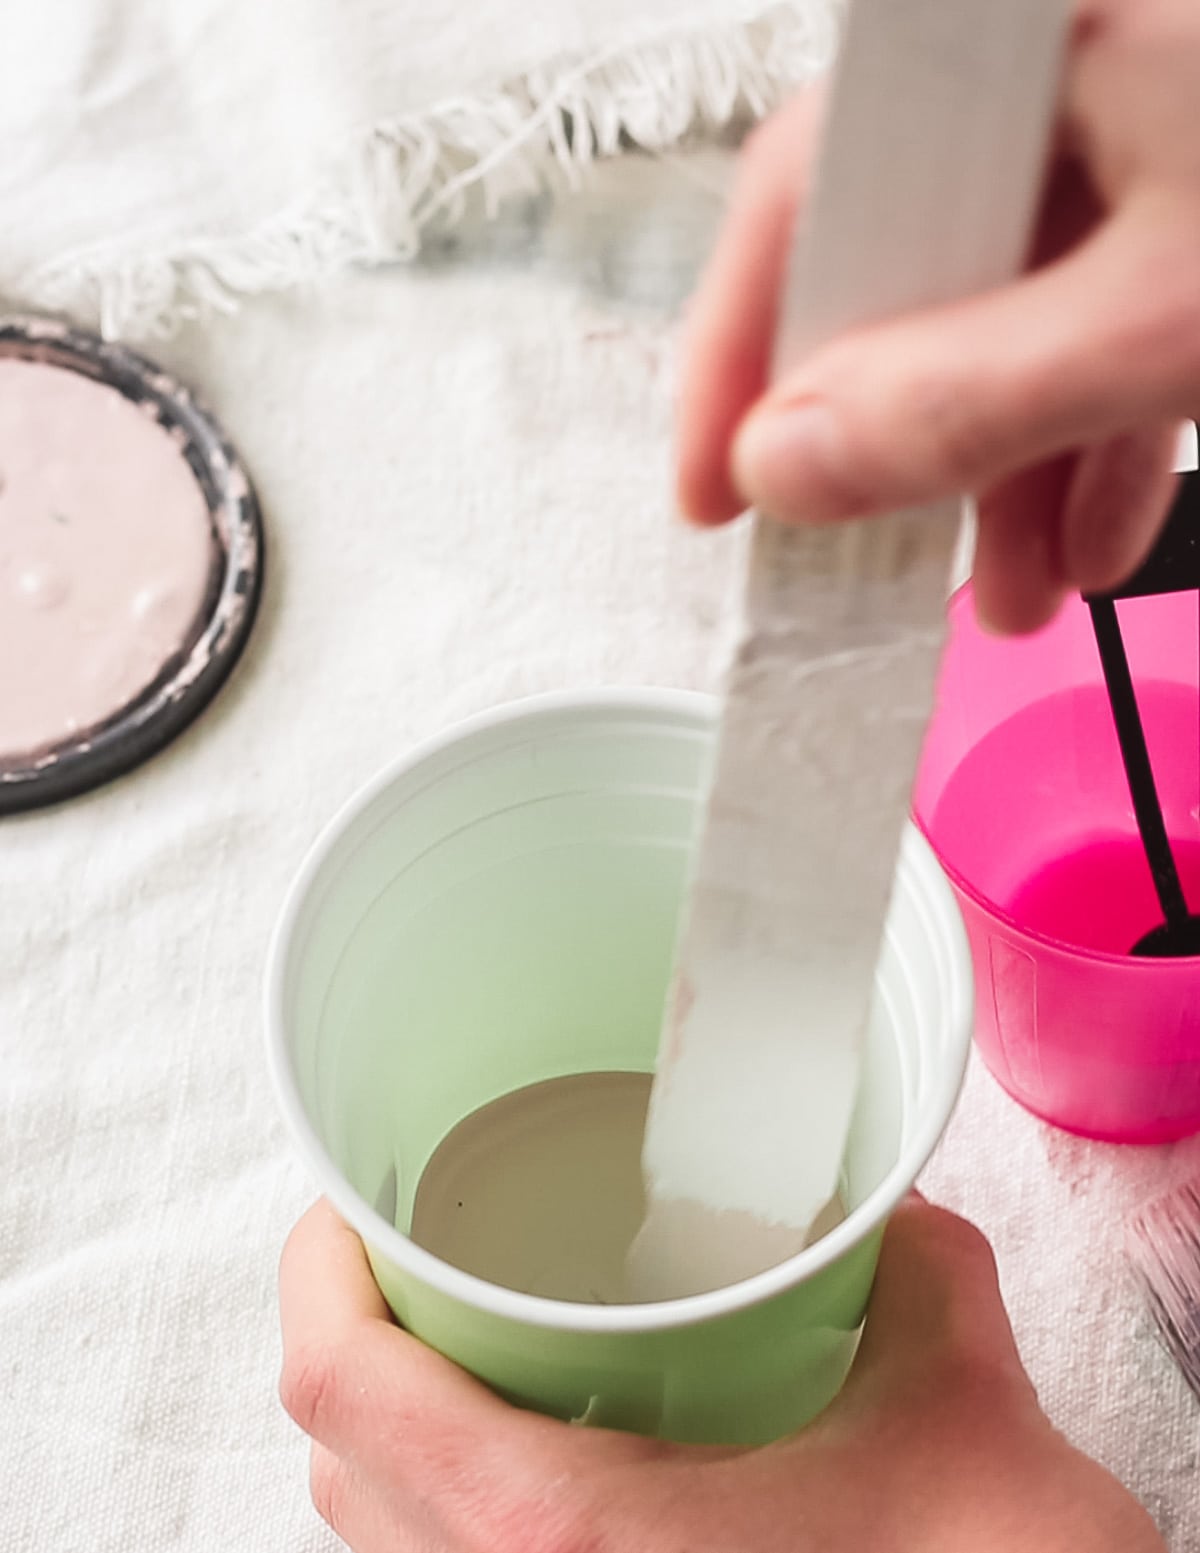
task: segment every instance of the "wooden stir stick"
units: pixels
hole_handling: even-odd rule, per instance
[[[650,1212],[629,1259],[633,1300],[682,1296],[743,1279],[797,1251],[837,1185],[855,1097],[879,947],[942,640],[945,594],[963,504],[956,499],[839,528],[785,528],[754,516],[740,633],[728,668],[712,786],[699,840],[643,1154]],[[963,299],[1013,277],[1026,257],[1045,163],[1069,9],[1067,0],[853,0],[829,104],[813,192],[795,240],[775,358],[776,373],[793,367],[831,337],[904,311]]]

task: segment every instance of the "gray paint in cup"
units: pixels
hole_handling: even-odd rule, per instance
[[[424,1169],[416,1192],[410,1236],[417,1244],[455,1266],[495,1284],[552,1299],[591,1304],[618,1304],[627,1301],[627,1257],[646,1210],[640,1157],[652,1079],[648,1073],[594,1072],[555,1078],[519,1088],[470,1113],[445,1136]],[[840,1202],[833,1202],[814,1227],[811,1238],[824,1234],[845,1216]],[[779,1246],[779,1261],[798,1250],[785,1226],[788,1242]]]

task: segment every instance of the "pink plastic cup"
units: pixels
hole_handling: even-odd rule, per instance
[[[989,1068],[1011,1095],[1032,1112],[1073,1132],[1111,1141],[1158,1143],[1200,1131],[1200,957],[1172,960],[1133,958],[1129,949],[1162,916],[1138,836],[1087,607],[1073,597],[1047,629],[1024,639],[990,638],[977,625],[969,585],[950,601],[951,635],[914,796],[915,817],[940,857],[958,896],[969,936],[976,977],[976,1042]],[[1194,592],[1121,602],[1118,610],[1164,816],[1189,907],[1200,909],[1200,621]]]

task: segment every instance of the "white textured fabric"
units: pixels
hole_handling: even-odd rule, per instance
[[[535,189],[555,170],[570,177],[626,139],[656,150],[676,143],[689,129],[762,113],[785,89],[829,62],[840,0],[555,0],[458,4],[450,0],[192,0],[185,5],[141,0],[41,0],[7,7],[0,49],[0,296],[36,307],[97,310],[108,333],[170,328],[182,314],[209,305],[228,307],[237,295],[295,285],[355,263],[411,257],[425,228],[456,217],[477,191],[492,204],[511,191]]]
[[[284,1235],[312,1193],[275,1119],[262,1056],[260,987],[267,936],[284,890],[308,843],[340,802],[388,760],[460,716],[519,694],[616,682],[711,687],[736,536],[692,534],[671,520],[668,487],[674,317],[716,215],[716,158],[614,162],[527,237],[511,227],[448,259],[326,286],[310,298],[261,298],[234,319],[186,330],[158,352],[217,406],[257,478],[271,539],[265,610],[237,677],[184,739],[137,774],[72,805],[0,824],[0,1550],[40,1553],[315,1553],[337,1547],[307,1504],[305,1446],[276,1403],[275,1263]],[[1119,1239],[1125,1208],[1200,1161],[1200,1146],[1122,1152],[1071,1140],[1025,1117],[977,1067],[947,1141],[924,1183],[928,1193],[972,1214],[994,1238],[1022,1349],[1054,1420],[1142,1494],[1179,1553],[1200,1549],[1197,1406],[1157,1342],[1120,1262]]]

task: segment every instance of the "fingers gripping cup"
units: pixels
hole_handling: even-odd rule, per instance
[[[500,1096],[580,1075],[652,1072],[692,837],[712,738],[713,708],[705,698],[665,691],[541,699],[476,719],[386,771],[333,822],[302,869],[276,931],[268,977],[269,1058],[283,1111],[320,1186],[363,1238],[379,1285],[402,1325],[515,1401],[550,1414],[684,1440],[754,1443],[780,1436],[818,1413],[839,1389],[851,1360],[886,1221],[932,1151],[956,1100],[970,1035],[970,959],[951,893],[927,845],[914,830],[906,837],[876,985],[865,1070],[843,1175],[844,1220],[810,1248],[752,1281],[685,1300],[638,1306],[543,1297],[473,1275],[415,1243],[409,1232],[421,1177],[447,1135]]]
[[[967,925],[977,982],[976,1039],[987,1065],[1008,1091],[1032,1112],[1075,1132],[1111,1141],[1160,1142],[1200,1131],[1200,959],[1136,959],[1131,950],[1163,916],[1137,825],[1089,611],[1078,596],[1068,600],[1053,623],[1032,637],[1003,640],[980,630],[969,586],[954,596],[938,699],[915,789],[915,813],[951,878]],[[1200,622],[1195,591],[1121,599],[1117,609],[1163,816],[1184,894],[1194,910],[1200,902]]]

